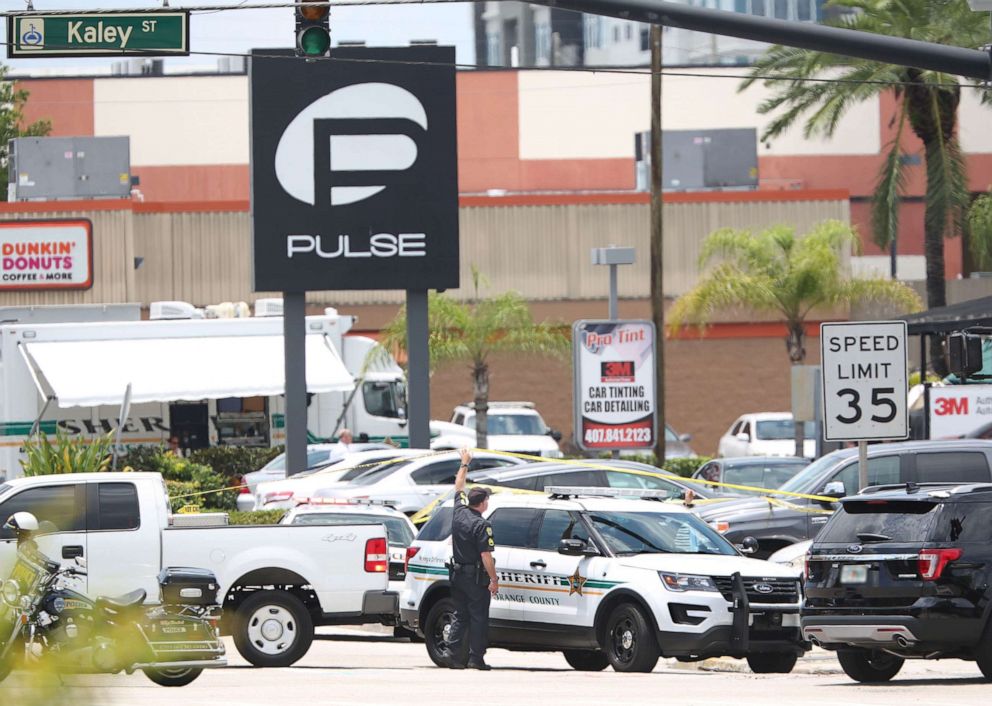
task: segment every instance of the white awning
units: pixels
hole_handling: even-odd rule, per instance
[[[269,335],[246,336],[35,342],[21,342],[21,349],[43,396],[56,398],[60,407],[108,405],[120,405],[128,383],[132,385],[132,403],[278,395],[285,391],[283,337]],[[306,335],[306,374],[308,392],[350,391],[354,380],[324,335]]]

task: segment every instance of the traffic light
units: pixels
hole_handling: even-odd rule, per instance
[[[315,3],[326,3],[326,0],[299,0],[296,6],[296,52],[299,57],[316,57],[327,56],[330,48],[329,5]]]
[[[980,372],[984,366],[981,336],[961,332],[963,333],[953,333],[947,336],[947,343],[948,365],[949,371],[959,376],[965,377]]]

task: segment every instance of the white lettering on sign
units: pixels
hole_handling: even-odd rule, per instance
[[[312,254],[325,259],[348,258],[360,258],[423,257],[427,255],[426,246],[426,233],[403,233],[399,234],[379,233],[370,237],[367,248],[353,243],[350,235],[340,235],[330,239],[330,243],[323,241],[321,235],[287,235],[287,257],[291,259],[295,255]]]
[[[68,44],[108,44],[119,43],[121,49],[126,47],[134,27],[105,26],[102,20],[94,26],[82,27],[83,21],[68,22]]]
[[[821,325],[821,360],[823,380],[824,438],[829,441],[845,440],[902,439],[908,437],[906,350],[906,326],[904,322],[858,322],[854,323],[825,323]]]

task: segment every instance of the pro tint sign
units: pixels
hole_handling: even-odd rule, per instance
[[[18,221],[0,221],[0,290],[89,289],[93,284],[92,256],[92,224],[88,219],[70,220]]]
[[[587,450],[646,449],[654,446],[657,430],[654,359],[655,329],[651,321],[577,321],[573,327],[575,403],[575,438],[580,447]]]
[[[458,287],[459,280],[454,48],[426,46],[388,49],[335,48],[333,60],[308,62],[272,56],[287,53],[266,49],[251,59],[252,204],[254,289],[284,291],[368,289],[441,289]]]

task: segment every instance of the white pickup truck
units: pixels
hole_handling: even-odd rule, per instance
[[[165,566],[203,567],[216,573],[224,610],[222,629],[232,636],[241,655],[254,666],[288,666],[302,657],[311,645],[315,624],[394,623],[397,611],[396,594],[388,590],[388,553],[385,530],[382,524],[242,526],[225,526],[208,516],[171,515],[165,483],[157,473],[85,473],[19,478],[0,485],[0,523],[15,512],[30,511],[40,520],[39,547],[47,556],[64,561],[85,557],[88,573],[78,588],[91,596],[116,595],[144,587],[150,596],[158,596],[157,574]],[[0,578],[9,575],[15,559],[15,540],[6,530],[0,530]],[[187,526],[202,521],[204,526]]]

